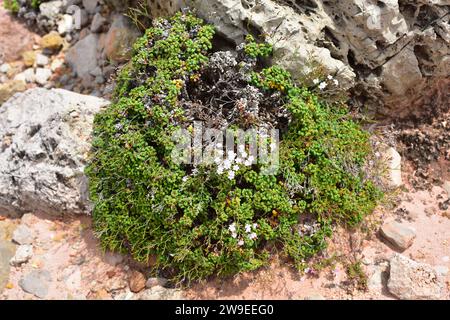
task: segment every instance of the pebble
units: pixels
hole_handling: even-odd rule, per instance
[[[17,249],[17,250],[14,256],[10,261],[10,264],[14,266],[19,266],[29,261],[31,258],[33,254],[33,247],[30,245],[20,245]]]
[[[31,230],[27,227],[23,225],[20,225],[14,232],[12,238],[13,241],[21,245],[31,244],[33,241],[33,236]]]
[[[7,73],[10,69],[10,65],[6,63],[5,63],[1,65],[0,66],[0,73]]]
[[[42,68],[37,68],[36,71],[36,83],[40,84],[41,85],[45,85],[49,79],[51,77],[52,73],[50,69]]]
[[[151,288],[158,285],[164,287],[167,285],[168,281],[167,279],[160,277],[152,277],[148,279],[147,280],[145,286],[147,288]]]
[[[90,30],[94,33],[98,33],[102,31],[103,27],[106,23],[107,21],[100,13],[96,13],[93,18],[92,21],[90,28]]]
[[[45,66],[49,64],[49,58],[46,56],[40,53],[39,52],[36,56],[36,65],[40,67],[41,67]]]
[[[141,273],[137,271],[132,271],[129,277],[129,282],[130,290],[135,293],[137,293],[143,290],[146,286],[146,280],[145,276]]]
[[[408,248],[412,245],[414,240],[416,236],[415,232],[413,229],[395,221],[391,221],[386,223],[381,227],[380,232],[384,238],[398,249],[402,251],[406,250]]]

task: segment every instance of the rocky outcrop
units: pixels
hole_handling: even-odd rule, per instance
[[[439,272],[429,265],[416,262],[400,254],[395,254],[390,263],[390,277],[388,281],[388,288],[390,292],[400,299],[414,300],[433,299],[437,299],[441,298],[444,283],[442,275]]]
[[[446,78],[450,66],[449,51],[450,35],[449,18],[450,2],[445,0],[433,1],[384,0],[380,1],[354,0],[334,1],[312,0],[299,1],[289,0],[203,0],[169,1],[169,9],[161,4],[167,1],[151,1],[162,8],[175,10],[186,5],[195,8],[201,16],[216,26],[218,33],[227,39],[237,43],[241,42],[245,34],[250,32],[257,36],[264,35],[267,41],[274,45],[275,59],[291,71],[297,74],[303,69],[306,62],[315,61],[323,65],[327,73],[336,74],[344,88],[352,87],[356,107],[368,107],[375,111],[394,114],[400,116],[408,114],[414,101],[421,95],[421,91],[434,91],[438,82]],[[446,82],[447,91],[450,84]]]
[[[49,90],[38,88],[16,95],[4,104],[0,109],[0,212],[12,214],[20,214],[28,212],[42,212],[59,215],[67,213],[73,213],[78,214],[89,213],[89,206],[87,188],[87,180],[83,173],[89,151],[91,147],[90,140],[94,115],[109,103],[105,100],[58,89]]]

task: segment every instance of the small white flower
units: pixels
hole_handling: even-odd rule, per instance
[[[254,232],[248,235],[249,240],[250,239],[253,240],[257,238],[256,232],[255,234]]]
[[[221,175],[222,173],[223,175],[224,169],[222,165],[221,165],[219,165],[217,169],[217,173]]]
[[[245,226],[245,230],[248,234],[249,233],[253,230],[251,230],[251,225],[250,224],[246,224]]]
[[[228,230],[233,233],[235,233],[236,229],[236,227],[235,223],[233,223],[229,225]]]
[[[258,226],[258,224],[257,223],[253,223],[253,227],[255,230]]]
[[[187,181],[189,177],[188,176],[184,176],[182,179],[183,182],[186,182]]]
[[[228,174],[228,178],[231,180],[233,180],[235,176],[235,172],[233,171],[229,171]]]
[[[238,164],[241,164],[245,161],[241,158],[236,158],[235,162]]]
[[[224,161],[223,164],[224,169],[230,169],[232,165],[231,161],[228,159]]]
[[[236,156],[235,152],[231,150],[227,152],[228,157],[230,160],[234,160]]]
[[[273,141],[270,145],[270,149],[273,151],[274,150],[276,150],[277,146],[278,145],[274,142]]]
[[[214,161],[218,166],[221,162],[222,164],[222,159],[218,157],[217,156],[214,160]]]
[[[328,80],[332,80],[333,78],[333,76],[329,75],[327,77]]]
[[[336,79],[333,80],[333,81],[336,87],[337,86],[339,85],[339,81]]]
[[[245,146],[243,145],[239,145],[238,147],[238,151],[242,153],[245,152]]]
[[[243,158],[247,158],[248,157],[248,153],[244,151],[244,152],[241,153],[241,154]]]
[[[223,147],[222,143],[218,143],[217,142],[216,147],[220,149],[223,148]]]
[[[316,78],[317,79],[313,79],[313,83],[316,84],[317,84],[321,81],[320,80]]]
[[[238,241],[238,246],[243,246],[244,245],[244,241],[242,239]]]
[[[199,172],[200,171],[196,168],[194,169],[193,169],[192,173],[193,175],[197,175]]]
[[[216,152],[218,155],[223,156],[224,153],[223,150],[219,149],[217,149]]]
[[[320,82],[319,89],[321,90],[325,89],[327,87],[327,83],[323,82],[321,84]]]
[[[376,152],[375,155],[375,157],[379,158],[381,155],[379,152]]]
[[[237,233],[233,232],[232,235],[233,238],[237,238]]]
[[[234,165],[233,168],[234,171],[238,171],[239,170],[239,166],[238,165]]]

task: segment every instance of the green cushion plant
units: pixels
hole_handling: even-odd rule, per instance
[[[244,47],[242,61],[236,68],[244,67],[247,61],[252,67],[238,83],[251,87],[265,97],[276,97],[291,119],[288,126],[282,132],[279,150],[281,166],[276,175],[264,175],[260,164],[241,166],[232,178],[220,173],[215,166],[194,166],[175,162],[171,156],[176,146],[171,136],[181,128],[190,129],[189,111],[200,101],[187,103],[185,99],[195,93],[194,87],[206,83],[206,72],[212,56],[214,28],[189,13],[180,13],[167,20],[159,18],[135,44],[132,61],[122,69],[118,77],[114,101],[107,109],[96,116],[91,161],[86,171],[90,179],[91,197],[95,205],[93,211],[94,227],[105,248],[131,254],[136,260],[146,263],[152,260],[152,266],[177,282],[203,279],[212,275],[229,275],[257,269],[265,264],[273,251],[280,248],[300,269],[306,260],[324,248],[334,223],[357,224],[364,216],[372,211],[381,195],[373,183],[365,178],[363,168],[366,158],[371,151],[367,133],[348,117],[345,108],[325,103],[308,88],[296,85],[288,72],[277,66],[263,68],[256,62],[263,58],[269,58],[272,50],[270,45],[256,43],[250,35]],[[313,222],[314,231],[302,232],[302,222],[306,219]]]

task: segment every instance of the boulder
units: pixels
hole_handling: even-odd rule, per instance
[[[442,275],[431,266],[427,264],[416,262],[400,254],[395,254],[393,258],[390,261],[390,274],[388,282],[388,290],[394,295],[400,299],[411,300],[416,300],[437,299],[441,298],[444,282]]]
[[[7,213],[19,215],[27,212],[43,212],[51,214],[60,215],[65,213],[86,214],[90,213],[90,204],[88,200],[88,185],[84,170],[91,146],[90,141],[94,115],[110,102],[94,97],[86,96],[60,89],[47,90],[40,88],[35,88],[15,96],[4,104],[0,110],[0,211]]]

